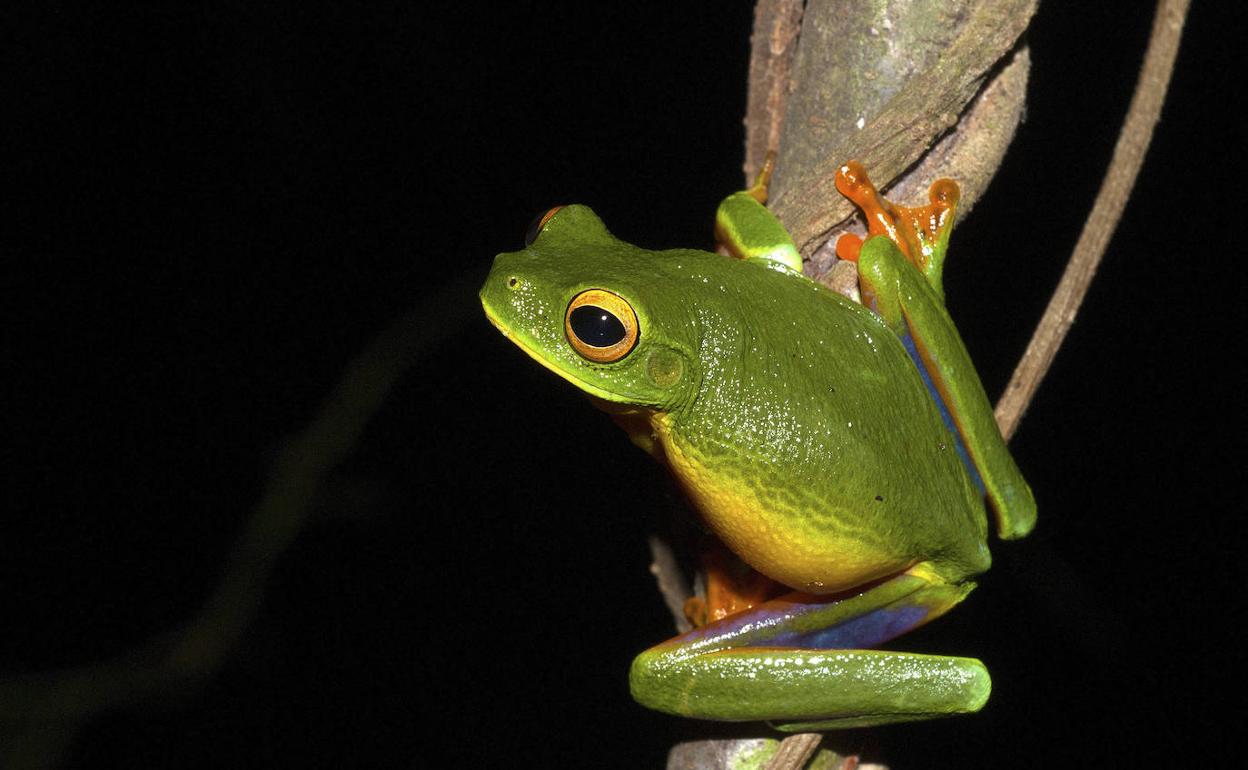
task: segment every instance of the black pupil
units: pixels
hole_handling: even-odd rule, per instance
[[[626,329],[617,317],[603,308],[587,304],[576,308],[569,314],[569,324],[573,332],[582,342],[593,347],[609,347],[623,340],[626,335]]]

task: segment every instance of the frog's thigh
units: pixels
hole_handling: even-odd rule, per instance
[[[766,720],[779,723],[779,730],[845,728],[918,720],[979,710],[987,700],[991,688],[989,675],[980,660],[875,650],[802,650],[787,648],[746,648],[656,661],[662,668],[663,699],[668,707],[661,710],[700,718],[733,721]],[[652,707],[659,694],[653,693],[644,703]]]

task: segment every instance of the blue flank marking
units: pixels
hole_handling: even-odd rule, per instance
[[[763,642],[764,646],[791,647],[807,649],[856,649],[871,648],[900,635],[917,625],[927,616],[928,608],[921,605],[908,605],[893,608],[885,607],[847,621],[839,625],[810,632],[792,632],[778,635]]]
[[[956,450],[964,466],[982,496],[985,492],[985,486],[977,469],[971,460],[955,423],[948,409],[928,372],[911,336],[908,331],[900,337],[903,344],[919,372],[933,400],[937,406],[944,422],[955,443]]]

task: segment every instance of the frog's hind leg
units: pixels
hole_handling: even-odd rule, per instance
[[[945,584],[923,564],[856,594],[832,598],[792,593],[677,637],[642,653],[634,662],[629,677],[633,695],[641,704],[669,713],[716,720],[767,720],[780,723],[783,730],[853,727],[915,720],[978,710],[986,700],[991,684],[986,670],[978,660],[863,649],[881,643],[941,615],[964,598],[974,584]]]

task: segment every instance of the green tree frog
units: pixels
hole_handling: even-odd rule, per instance
[[[980,660],[871,649],[948,611],[974,588],[971,578],[989,567],[987,500],[1001,538],[1025,536],[1035,522],[1035,503],[997,428],[987,397],[943,302],[941,271],[959,191],[949,179],[932,184],[929,205],[906,209],[879,197],[860,164],[848,163],[838,173],[838,189],[865,211],[870,232],[865,241],[849,235],[836,245],[839,256],[857,261],[861,304],[802,275],[802,260],[788,233],[764,206],[770,164],[752,188],[728,197],[717,210],[716,233],[729,255],[684,249],[650,251],[615,239],[589,207],[558,206],[534,223],[523,250],[498,255],[480,295],[488,320],[536,361],[584,391],[670,472],[719,542],[755,572],[737,585],[714,568],[705,606],[691,610],[704,624],[638,655],[630,671],[630,689],[639,703],[668,713],[715,720],[767,720],[788,731],[874,725],[977,711],[989,697],[990,679]]]

